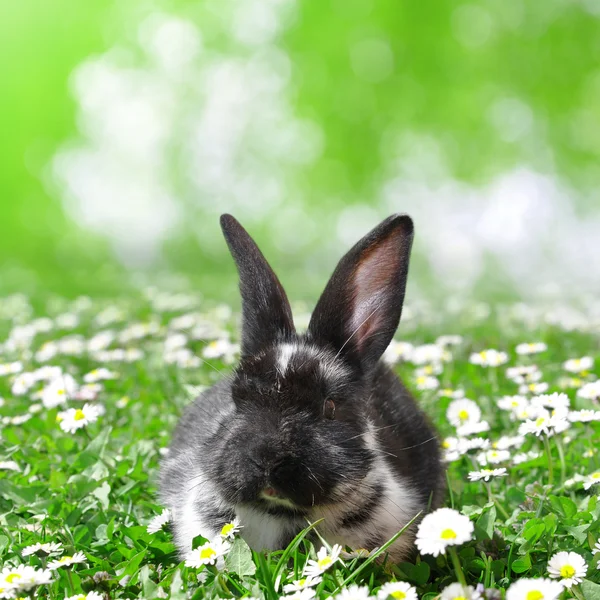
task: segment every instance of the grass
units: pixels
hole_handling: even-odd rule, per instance
[[[66,404],[50,408],[34,397],[46,384],[41,380],[21,395],[12,392],[17,373],[0,375],[0,415],[0,561],[7,573],[23,563],[41,569],[61,556],[83,552],[84,562],[52,570],[52,582],[27,592],[39,598],[60,598],[95,592],[106,598],[199,598],[252,596],[273,600],[282,594],[283,585],[300,577],[304,566],[318,551],[304,531],[286,550],[265,554],[252,552],[238,536],[223,562],[196,570],[178,562],[168,527],[148,534],[147,524],[163,510],[155,498],[158,463],[182,409],[202,387],[213,384],[231,364],[215,357],[194,367],[193,355],[201,356],[212,338],[237,337],[236,315],[221,306],[199,305],[195,296],[150,293],[107,301],[84,299],[69,301],[55,298],[37,316],[26,298],[12,297],[0,301],[0,339],[8,340],[0,348],[0,366],[21,360],[24,371],[32,372],[45,365],[56,365],[82,385],[84,375],[105,366],[115,375],[98,383],[94,403],[106,411],[96,420],[70,434],[61,429],[56,416],[68,407],[82,408],[84,401],[69,399]],[[488,588],[487,598],[500,598],[516,579],[547,577],[547,561],[560,550],[575,551],[587,562],[587,574],[581,584],[563,592],[562,598],[600,599],[599,556],[592,551],[600,536],[600,504],[596,485],[586,490],[581,479],[599,470],[600,425],[596,421],[570,424],[567,430],[552,436],[527,434],[505,461],[487,468],[506,467],[508,475],[485,482],[469,482],[468,473],[481,468],[474,450],[449,463],[447,505],[468,516],[475,526],[471,541],[456,547],[456,554],[424,555],[400,564],[351,555],[325,572],[315,594],[324,599],[351,585],[366,586],[374,596],[386,581],[406,581],[416,588],[420,598],[431,600],[463,574],[468,585]],[[598,330],[592,315],[577,311],[578,328],[573,330],[574,312],[542,309],[523,310],[522,306],[498,307],[490,312],[485,305],[471,305],[442,314],[424,305],[412,305],[400,329],[401,339],[416,346],[434,342],[441,334],[460,334],[462,340],[450,350],[437,377],[441,388],[460,389],[477,404],[492,430],[468,437],[491,439],[516,435],[520,425],[495,404],[500,397],[517,393],[519,385],[506,376],[506,367],[536,363],[550,392],[566,392],[573,410],[598,407],[596,401],[577,396],[578,386],[596,378],[593,368],[575,376],[564,369],[565,360],[588,355],[599,359]],[[434,390],[416,391],[416,364],[403,360],[395,368],[419,398],[444,438],[457,435],[445,414],[453,400]],[[165,361],[164,340],[175,332],[174,324],[182,328],[190,355],[180,355],[179,364]],[[508,352],[508,363],[496,368],[471,364],[470,354],[490,347]],[[63,549],[50,557],[40,552],[24,557],[22,549],[39,542],[61,543]],[[518,342],[546,342],[548,350],[525,357],[514,353]],[[124,357],[90,350],[90,343],[98,348],[103,340],[110,348],[136,348],[143,354]],[[189,331],[200,323],[203,340]],[[364,597],[353,587],[345,597]]]

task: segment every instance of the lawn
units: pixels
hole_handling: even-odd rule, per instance
[[[445,309],[416,301],[406,307],[397,337],[384,356],[413,391],[440,431],[448,463],[448,481],[446,527],[435,541],[435,526],[419,530],[421,553],[412,561],[393,565],[384,559],[385,547],[369,554],[351,548],[330,548],[319,536],[319,524],[313,524],[285,550],[268,554],[252,552],[234,526],[218,540],[196,539],[197,550],[180,563],[169,530],[168,519],[157,499],[158,467],[183,406],[236,365],[238,314],[229,307],[202,299],[192,292],[171,292],[152,288],[112,299],[7,297],[0,301],[0,369],[0,598],[211,598],[215,597],[298,598],[410,598],[504,598],[530,600],[553,598],[600,599],[600,523],[598,447],[600,443],[598,315],[591,304],[582,308],[447,302]],[[316,578],[303,588],[297,581],[311,571]],[[306,307],[296,307],[297,323],[306,322]],[[467,588],[451,586],[464,578]]]

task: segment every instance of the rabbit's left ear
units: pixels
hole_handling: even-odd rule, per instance
[[[384,221],[358,242],[339,262],[315,308],[308,329],[309,336],[316,341],[331,346],[337,353],[358,364],[366,371],[375,365],[391,341],[399,323],[404,298],[413,234],[413,223],[408,215],[393,215]]]
[[[279,340],[289,339],[295,332],[291,310],[286,294],[277,277],[256,244],[247,232],[233,216],[224,213],[220,220],[223,233],[238,270],[239,276],[239,285],[242,298],[242,331],[241,350],[242,358],[255,355],[267,346]]]

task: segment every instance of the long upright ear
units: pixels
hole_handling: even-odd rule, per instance
[[[291,309],[286,294],[277,277],[252,238],[233,216],[224,213],[220,219],[222,230],[227,244],[236,264],[239,275],[239,285],[242,298],[242,336],[241,351],[242,357],[255,354],[276,340],[289,338],[295,332]]]
[[[334,350],[352,362],[360,364],[366,371],[374,366],[392,339],[400,320],[404,297],[413,235],[413,223],[408,215],[393,215],[381,223],[357,243],[339,262],[315,308],[308,329],[309,336],[316,341],[332,346]]]

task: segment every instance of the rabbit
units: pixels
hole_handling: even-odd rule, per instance
[[[242,301],[241,358],[232,375],[204,392],[183,412],[160,470],[160,497],[172,514],[172,531],[181,557],[191,550],[194,537],[200,534],[207,539],[218,535],[223,525],[237,518],[241,526],[240,534],[255,551],[282,549],[309,523],[322,519],[317,531],[330,543],[369,551],[381,546],[420,512],[439,506],[446,486],[437,433],[397,376],[380,359],[398,327],[404,298],[413,233],[412,219],[404,213],[390,216],[359,241],[339,262],[313,311],[306,334],[296,333],[286,293],[255,242],[235,218],[225,213],[220,220],[224,236],[237,267]],[[413,553],[417,521],[387,549],[390,560],[401,561]]]

